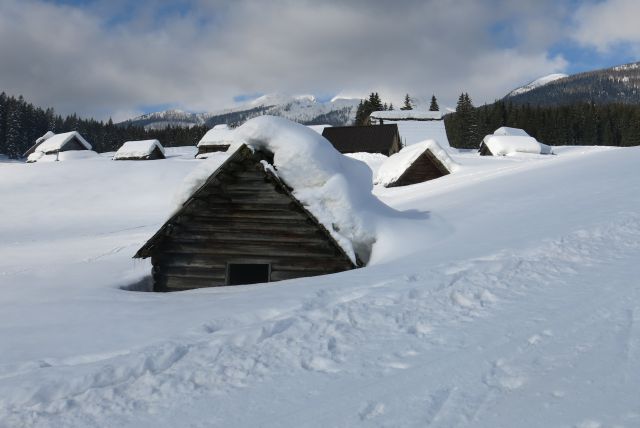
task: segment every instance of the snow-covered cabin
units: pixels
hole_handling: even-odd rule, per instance
[[[525,130],[518,128],[508,127],[504,126],[499,128],[494,131],[493,135],[504,136],[517,136],[530,137],[530,136]]]
[[[401,148],[400,138],[397,125],[392,125],[372,126],[354,126],[328,127],[323,130],[322,135],[325,138],[341,153],[378,153],[388,156],[398,152]]]
[[[232,137],[233,129],[229,128],[227,124],[220,124],[213,127],[213,128],[206,132],[197,145],[198,151],[196,155],[197,158],[206,158],[206,154],[214,152],[225,151],[229,148],[231,139]]]
[[[148,140],[128,141],[123,144],[114,155],[113,160],[148,160],[165,159],[165,152],[163,147],[157,139]]]
[[[410,110],[393,110],[389,111],[377,111],[370,114],[370,122],[375,125],[392,124],[397,125],[402,144],[403,146],[407,146],[431,139],[439,142],[442,146],[446,148],[450,146],[446,132],[445,126],[442,113],[438,111]]]
[[[253,149],[243,144],[232,153],[188,198],[177,211],[136,254],[136,258],[152,258],[154,291],[173,291],[205,287],[259,283],[339,272],[359,267],[360,262],[351,258],[346,252],[350,250],[342,246],[312,212],[293,195],[294,184],[283,180],[274,168],[273,154],[267,151]]]
[[[65,133],[57,134],[49,131],[45,134],[36,140],[36,142],[28,151],[24,153],[23,157],[27,157],[27,162],[34,162],[45,159],[52,160],[61,160],[59,154],[68,151],[91,151],[92,147],[77,131],[73,131]]]
[[[512,155],[520,153],[527,154],[553,154],[552,147],[539,142],[534,138],[528,135],[524,130],[516,128],[500,127],[492,134],[485,136],[479,147],[479,154],[483,156],[503,156]]]
[[[387,187],[391,187],[404,186],[423,182],[438,178],[449,174],[457,168],[457,164],[453,161],[447,152],[434,140],[428,140],[405,147],[399,152],[390,157],[381,165],[376,174],[375,183]]]

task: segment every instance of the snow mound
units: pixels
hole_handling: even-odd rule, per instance
[[[56,152],[63,148],[63,146],[75,137],[87,150],[91,150],[92,146],[76,131],[72,131],[67,133],[55,134],[50,136],[43,141],[35,150],[37,152],[41,152],[45,154],[48,154]],[[42,138],[43,138],[50,133],[46,133]]]
[[[226,124],[220,124],[216,125],[205,134],[197,144],[198,147],[205,146],[223,145],[230,144],[229,141],[232,135],[233,129],[229,128]]]
[[[379,169],[388,158],[386,155],[378,153],[357,152],[355,153],[349,153],[344,155],[351,158],[365,163],[371,170],[374,178],[376,176]]]
[[[427,140],[403,148],[401,151],[388,158],[379,169],[375,179],[374,184],[385,186],[395,181],[428,149],[450,172],[454,172],[459,166],[439,144],[434,140]]]
[[[504,136],[515,136],[530,137],[530,136],[527,132],[522,129],[503,126],[494,131],[493,135]]]
[[[112,159],[137,158],[148,156],[157,148],[165,155],[165,150],[157,139],[152,139],[150,140],[127,141],[120,147]]]
[[[438,111],[404,110],[386,110],[384,111],[376,111],[370,114],[370,118],[374,119],[399,120],[442,120],[442,113]]]
[[[482,145],[486,145],[494,156],[507,156],[519,153],[538,154],[553,154],[553,150],[550,146],[540,143],[534,137],[516,136],[507,136],[493,135],[494,134],[486,136],[483,140]]]

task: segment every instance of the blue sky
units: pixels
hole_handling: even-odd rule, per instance
[[[117,119],[166,108],[179,108],[192,111],[210,111],[226,108],[267,93],[314,94],[319,100],[329,100],[335,95],[360,97],[377,90],[383,98],[399,105],[405,93],[425,100],[435,93],[443,106],[454,105],[460,91],[469,92],[476,104],[490,102],[514,88],[546,74],[561,72],[570,74],[639,60],[640,28],[635,21],[640,14],[639,0],[407,0],[392,3],[385,0],[323,1],[295,0],[172,0],[3,0],[0,4],[0,43],[2,91],[23,95],[35,104],[54,107],[58,112]]]

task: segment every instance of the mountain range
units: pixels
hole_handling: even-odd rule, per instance
[[[640,62],[637,62],[608,68],[580,73],[568,76],[559,74],[550,75],[536,80],[522,87],[512,91],[503,99],[518,104],[528,104],[542,106],[555,106],[579,103],[606,104],[614,103],[631,104],[640,104]]]
[[[320,101],[311,95],[302,95],[294,96],[279,94],[268,94],[233,108],[207,113],[194,113],[174,109],[146,114],[121,122],[122,125],[133,124],[148,129],[163,129],[169,126],[187,126],[202,125],[210,127],[220,124],[238,125],[251,118],[267,114],[284,117],[306,125],[325,124],[341,126],[353,123],[360,99],[336,97],[328,101]],[[640,104],[640,62],[570,75],[557,73],[544,76],[509,92],[503,99],[516,104],[527,104],[543,106],[553,106],[587,102],[597,104],[617,103],[632,104]],[[422,106],[424,100],[415,99],[418,107]]]
[[[336,97],[326,102],[318,101],[313,95],[305,95],[291,96],[280,94],[268,94],[260,97],[237,107],[209,113],[192,113],[174,109],[142,115],[120,123],[124,125],[130,124],[144,127],[146,129],[162,129],[168,126],[185,126],[204,125],[208,127],[212,127],[218,124],[238,125],[251,118],[266,114],[284,117],[307,125],[320,124],[326,124],[337,126],[349,124],[353,122],[360,99]]]

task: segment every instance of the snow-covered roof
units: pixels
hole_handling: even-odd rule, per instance
[[[405,147],[399,152],[389,157],[387,161],[383,163],[379,169],[373,183],[385,186],[398,180],[411,165],[428,149],[442,164],[450,172],[454,172],[459,166],[440,145],[434,140],[427,140]]]
[[[39,144],[51,137],[55,135],[57,135],[51,131],[47,131],[44,135],[40,137],[36,140],[36,144]]]
[[[143,158],[152,154],[157,147],[164,156],[164,149],[157,139],[152,139],[150,140],[127,141],[123,144],[114,155],[113,159],[136,158]]]
[[[374,119],[393,120],[419,120],[423,121],[428,120],[442,120],[442,114],[440,111],[410,110],[386,110],[384,111],[376,111],[370,114],[370,118]]]
[[[50,136],[43,141],[36,147],[35,152],[41,152],[47,154],[54,153],[60,151],[64,146],[66,144],[74,138],[84,146],[87,150],[91,150],[92,146],[76,131],[66,132],[68,133],[55,134]],[[49,134],[47,134],[40,138],[43,138]]]
[[[493,135],[504,136],[517,136],[530,137],[530,136],[527,132],[522,129],[503,126],[499,128],[494,131]]]
[[[198,147],[204,146],[219,145],[229,145],[233,129],[229,128],[227,124],[220,124],[216,125],[205,134],[197,144]]]
[[[273,154],[273,166],[276,176],[292,189],[292,194],[329,232],[333,238],[355,264],[358,257],[366,262],[376,238],[375,231],[375,216],[391,210],[373,195],[372,172],[364,163],[342,155],[322,136],[307,127],[279,117],[262,116],[251,119],[233,131],[232,144],[227,153],[232,156],[244,144],[255,150],[262,150]],[[180,207],[208,178],[222,164],[219,158],[209,160],[185,180],[186,185],[176,199]]]
[[[491,152],[495,156],[512,155],[518,153],[541,154],[552,154],[553,152],[550,146],[538,142],[535,138],[526,136],[504,136],[491,134],[486,136],[483,140],[482,145],[485,145]]]
[[[450,147],[445,126],[444,121],[440,120],[431,120],[427,121],[417,120],[409,120],[387,121],[385,119],[385,124],[397,124],[398,130],[402,144],[406,146],[415,144],[425,140],[432,139],[437,141],[442,146],[446,148]]]

